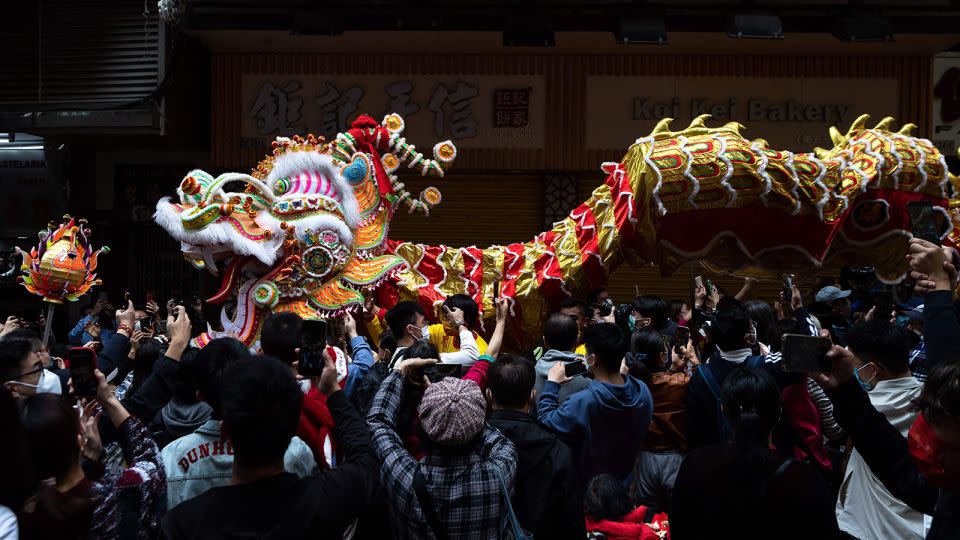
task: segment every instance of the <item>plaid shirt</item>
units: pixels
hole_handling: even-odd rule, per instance
[[[910,369],[914,377],[921,382],[925,382],[927,378],[926,354],[925,343],[922,337],[917,346],[911,352],[909,358],[909,363]]]
[[[378,457],[381,461],[381,481],[387,492],[394,538],[434,538],[413,486],[414,472],[420,467],[436,514],[448,537],[460,539],[495,539],[501,536],[501,519],[506,513],[497,473],[501,473],[508,487],[511,491],[516,471],[517,455],[513,444],[496,430],[487,425],[484,429],[481,445],[474,451],[465,455],[436,454],[427,456],[419,463],[405,450],[403,443],[395,428],[405,383],[402,375],[395,371],[386,378],[373,401],[367,420]]]

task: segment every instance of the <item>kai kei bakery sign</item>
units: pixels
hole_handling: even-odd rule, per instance
[[[586,144],[588,148],[602,150],[619,148],[650,132],[660,118],[674,117],[673,130],[681,130],[699,115],[710,114],[714,119],[706,125],[718,125],[731,121],[741,122],[746,128],[742,133],[747,137],[763,137],[774,148],[808,151],[815,146],[833,147],[827,129],[835,124],[843,133],[857,116],[866,113],[878,119],[888,115],[897,117],[899,83],[896,79],[820,78],[745,78],[723,77],[635,77],[591,76],[587,78],[586,107]]]

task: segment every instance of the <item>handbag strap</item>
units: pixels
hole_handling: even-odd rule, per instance
[[[426,487],[426,482],[419,465],[413,474],[413,484],[418,501],[422,511],[427,521],[428,526],[438,540],[446,540],[447,537],[443,528],[440,523],[439,518],[432,504],[432,499]]]
[[[507,512],[507,517],[509,520],[514,533],[514,537],[518,539],[525,538],[526,536],[513,509],[511,499],[502,474],[498,467],[493,467],[498,478],[501,492],[504,498]]]

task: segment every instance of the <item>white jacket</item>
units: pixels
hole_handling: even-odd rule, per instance
[[[855,447],[850,456],[842,483],[836,508],[836,513],[840,529],[862,540],[914,539],[921,540],[925,537],[924,515],[894,497],[873,473]],[[869,392],[869,399],[874,406],[905,438],[918,413],[913,410],[911,403],[920,393],[923,384],[913,377],[908,377],[878,382],[875,388]]]

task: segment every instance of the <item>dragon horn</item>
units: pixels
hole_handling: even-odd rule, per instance
[[[696,128],[702,128],[706,127],[704,122],[713,116],[709,114],[702,114],[693,119],[687,129]]]
[[[883,130],[892,131],[891,127],[894,122],[895,121],[893,117],[887,116],[882,119],[877,123],[873,129],[878,130]]]
[[[725,124],[723,127],[725,129],[734,131],[738,135],[740,135],[740,131],[746,127],[738,122],[733,121]]]
[[[662,133],[670,133],[670,125],[673,119],[668,117],[664,117],[656,125],[650,135],[656,135]]]
[[[912,136],[913,132],[917,127],[914,123],[907,123],[901,127],[897,134],[908,136]]]
[[[848,138],[853,132],[860,130],[865,129],[866,123],[869,120],[870,116],[869,114],[864,114],[855,119],[851,125],[847,133]]]
[[[834,145],[837,146],[841,146],[846,143],[847,140],[845,136],[840,133],[836,126],[831,126],[829,129],[829,134]]]

